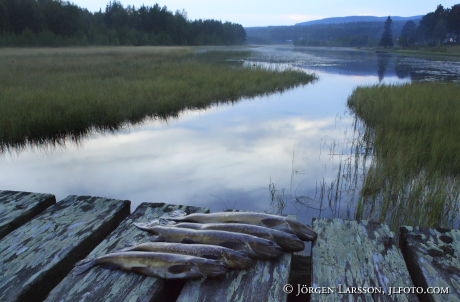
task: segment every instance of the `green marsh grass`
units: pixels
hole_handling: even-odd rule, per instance
[[[395,231],[403,224],[430,227],[452,227],[459,224],[460,214],[460,83],[414,83],[400,86],[377,86],[357,88],[349,98],[348,105],[364,125],[364,130],[359,137],[361,149],[366,150],[365,154],[356,154],[362,157],[370,157],[371,161],[364,178],[357,210],[357,218],[379,220],[390,224]]]
[[[243,68],[241,62],[250,53],[243,51],[200,51],[196,48],[186,47],[89,47],[87,48],[58,48],[0,49],[0,149],[4,150],[11,147],[62,141],[69,137],[76,139],[81,135],[93,130],[117,129],[125,123],[136,123],[148,117],[165,118],[177,116],[181,110],[206,107],[213,103],[235,101],[242,97],[248,97],[280,91],[313,81],[316,77],[301,72],[290,70],[279,72],[257,68]]]
[[[386,51],[400,54],[404,54],[412,56],[422,56],[437,57],[444,58],[449,57],[450,62],[452,60],[458,61],[460,58],[460,45],[453,45],[449,46],[443,45],[444,46],[428,47],[401,48],[386,49],[383,51]]]

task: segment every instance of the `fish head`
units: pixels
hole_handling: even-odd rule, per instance
[[[270,240],[262,240],[261,238],[261,240],[249,242],[247,243],[252,251],[254,252],[257,258],[264,259],[276,258],[280,256],[283,252],[280,246],[274,242]]]
[[[294,234],[286,233],[285,233],[281,236],[277,236],[276,238],[276,242],[277,242],[279,246],[283,248],[283,250],[291,252],[296,251],[300,251],[304,249],[305,247],[304,242],[300,239]]]
[[[222,257],[227,265],[230,269],[245,269],[250,267],[254,264],[254,260],[252,259],[246,254],[242,252],[237,251],[233,251],[230,253],[224,252],[222,253]]]
[[[207,259],[207,260],[202,262],[197,265],[197,267],[203,278],[210,277],[216,277],[224,275],[228,270],[228,268],[226,264],[222,261],[215,260],[211,260]]]
[[[317,237],[317,234],[309,227],[297,221],[288,219],[290,220],[286,220],[286,221],[289,225],[291,229],[297,236],[299,238],[302,240],[309,241],[315,241]]]

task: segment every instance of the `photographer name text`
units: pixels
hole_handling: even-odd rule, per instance
[[[335,287],[313,287],[305,285],[299,284],[295,285],[287,284],[283,286],[283,291],[287,294],[295,293],[297,296],[305,294],[332,294],[336,293],[341,294],[379,294],[386,295],[409,294],[449,294],[449,287],[429,287],[425,288],[421,287],[389,287],[386,289],[382,287],[359,287],[347,286],[340,284]]]

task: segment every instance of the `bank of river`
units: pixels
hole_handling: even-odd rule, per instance
[[[308,224],[314,216],[353,218],[360,187],[350,188],[346,182],[337,182],[338,177],[353,168],[354,117],[346,107],[348,97],[357,86],[381,83],[405,83],[416,80],[459,80],[460,64],[419,58],[404,57],[345,49],[300,49],[269,47],[260,47],[247,61],[249,65],[292,66],[318,75],[319,81],[279,93],[243,99],[234,103],[215,105],[203,110],[185,110],[176,117],[168,120],[149,119],[133,126],[127,125],[117,132],[92,133],[78,142],[66,141],[65,145],[42,147],[28,146],[20,150],[12,150],[0,156],[0,184],[2,189],[55,193],[59,200],[69,194],[95,195],[132,200],[134,206],[143,202],[165,202],[209,207],[214,211],[230,208],[263,211],[282,210],[283,214],[293,214]]]

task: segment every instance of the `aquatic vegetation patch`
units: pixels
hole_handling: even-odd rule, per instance
[[[241,60],[248,56],[248,51],[203,51],[197,52],[198,48],[182,47],[88,47],[90,48],[26,49],[0,49],[0,130],[0,149],[32,143],[58,142],[70,136],[76,138],[92,129],[116,129],[125,123],[136,123],[147,117],[167,118],[176,116],[182,110],[190,108],[203,108],[217,102],[235,101],[242,97],[247,97],[280,91],[314,80],[314,76],[298,71],[289,71],[277,72],[268,70],[243,68]]]
[[[372,156],[372,161],[364,179],[357,214],[358,218],[374,219],[388,222],[396,228],[403,224],[427,226],[451,226],[458,223],[460,216],[459,200],[460,190],[460,83],[414,83],[400,86],[377,86],[357,88],[349,98],[348,105],[360,120],[364,122],[364,129],[359,138],[367,153],[359,156]]]

